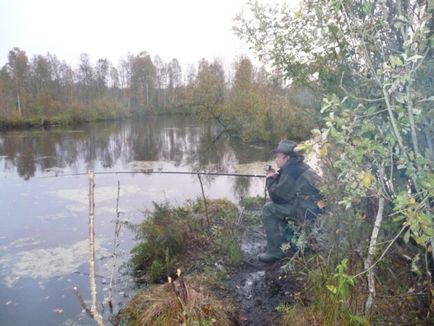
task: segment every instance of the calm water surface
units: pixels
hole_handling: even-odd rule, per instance
[[[87,260],[88,256],[88,180],[86,176],[65,176],[69,174],[85,172],[90,169],[97,171],[136,171],[140,170],[167,171],[213,171],[263,174],[262,168],[269,160],[270,149],[231,142],[223,136],[217,126],[199,123],[189,117],[173,116],[121,122],[90,124],[75,128],[8,132],[0,134],[0,325],[93,325],[92,321],[82,312],[72,289],[76,285],[85,299],[90,298]],[[121,219],[135,224],[143,220],[143,212],[152,208],[152,202],[168,201],[174,204],[181,204],[202,195],[197,176],[179,175],[108,174],[95,176],[98,295],[101,303],[106,296],[113,259],[114,223],[118,180],[121,184],[120,195]],[[264,180],[257,178],[223,177],[203,177],[206,196],[210,198],[228,198],[235,201],[246,195],[263,195]],[[121,233],[121,257],[115,272],[114,301],[117,311],[134,292],[134,284],[126,272],[125,262],[134,243],[134,235],[124,227]],[[108,308],[105,304],[104,316],[109,316]]]

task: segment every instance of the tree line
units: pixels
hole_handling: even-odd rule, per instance
[[[65,115],[74,120],[94,120],[98,118],[122,117],[137,113],[147,113],[165,111],[175,106],[178,99],[181,87],[181,68],[176,58],[166,64],[157,55],[153,61],[148,53],[142,52],[136,55],[129,55],[121,60],[117,67],[106,59],[98,59],[93,66],[89,54],[81,54],[78,65],[75,69],[52,54],[42,55],[36,55],[29,59],[25,51],[15,47],[9,53],[7,62],[0,71],[0,113],[3,121],[19,121],[25,119],[42,119],[51,120]]]
[[[134,115],[149,114],[179,113],[196,114],[203,119],[216,121],[227,131],[246,140],[270,140],[280,137],[304,138],[312,124],[313,99],[307,104],[296,103],[296,96],[290,96],[292,91],[282,85],[282,80],[267,75],[264,68],[255,68],[249,58],[241,58],[234,63],[234,72],[227,72],[218,60],[212,62],[202,59],[197,66],[190,65],[184,74],[177,58],[165,63],[158,55],[153,58],[145,52],[122,58],[117,66],[106,59],[98,59],[93,66],[89,54],[81,54],[78,65],[75,69],[52,54],[34,56],[30,59],[24,50],[13,48],[8,55],[8,62],[0,69],[0,123],[3,127],[25,125],[56,124],[65,124],[77,122],[130,117]],[[301,119],[305,112],[309,112],[305,119]]]

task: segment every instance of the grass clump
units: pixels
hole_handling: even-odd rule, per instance
[[[200,276],[192,277],[186,280],[181,276],[178,269],[178,278],[163,285],[158,285],[137,294],[119,314],[119,324],[124,325],[156,325],[223,325],[221,326],[239,325],[237,314],[233,304],[225,300],[218,299],[202,286]]]
[[[237,207],[229,201],[221,199],[207,201],[207,206],[210,225],[208,225],[203,200],[197,200],[191,203],[178,207],[171,207],[168,203],[158,204],[154,203],[154,211],[137,227],[137,236],[138,244],[133,248],[131,262],[138,279],[149,282],[160,282],[166,279],[175,268],[179,266],[187,271],[192,270],[203,271],[206,266],[213,266],[216,262],[221,261],[228,267],[238,266],[242,261],[242,255],[240,245],[240,238],[241,230],[238,220],[239,215]]]

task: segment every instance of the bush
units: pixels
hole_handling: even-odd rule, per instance
[[[223,261],[230,266],[238,266],[242,261],[242,255],[240,247],[240,229],[237,225],[238,209],[234,204],[226,200],[216,199],[218,200],[207,200],[208,213],[210,222],[208,227],[206,216],[205,207],[203,200],[198,200],[188,205],[177,207],[170,207],[167,203],[161,204],[154,203],[154,211],[137,227],[137,239],[139,243],[133,248],[131,262],[138,278],[154,282],[164,280],[176,266],[190,269],[203,270],[207,264],[212,266],[215,261]]]
[[[160,205],[154,203],[154,212],[145,221],[141,223],[137,231],[137,238],[140,242],[132,251],[132,262],[134,269],[138,272],[149,269],[150,272],[148,276],[154,281],[167,274],[169,270],[174,268],[174,256],[179,254],[185,250],[187,239],[192,239],[194,235],[191,230],[192,216],[182,209],[172,209],[167,203]]]

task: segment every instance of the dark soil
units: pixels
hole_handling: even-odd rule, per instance
[[[260,226],[255,226],[250,228],[245,232],[242,243],[242,248],[244,255],[244,264],[241,270],[230,278],[225,295],[231,298],[239,304],[242,325],[277,325],[277,320],[279,316],[276,307],[280,304],[291,304],[293,295],[297,291],[300,286],[296,281],[288,278],[287,274],[282,272],[281,267],[284,263],[282,261],[270,264],[265,264],[258,261],[257,255],[266,249],[266,242],[265,235]]]

